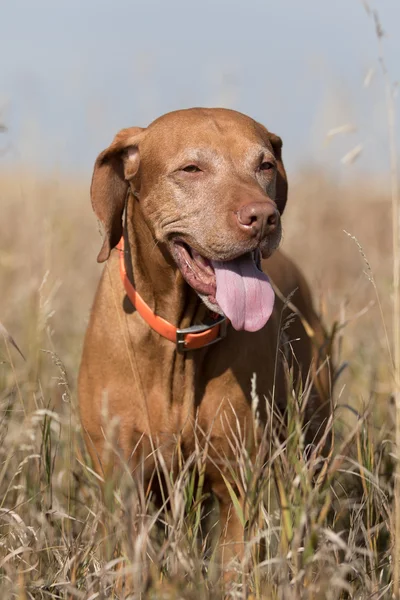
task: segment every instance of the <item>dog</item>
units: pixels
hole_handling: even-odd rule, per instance
[[[105,453],[104,401],[110,417],[118,420],[117,446],[132,472],[140,466],[143,485],[151,483],[155,462],[155,450],[161,452],[168,469],[174,469],[177,443],[183,456],[193,453],[198,443],[209,443],[205,478],[219,504],[221,542],[224,546],[224,565],[243,555],[243,526],[233,505],[227,482],[235,490],[235,479],[223,461],[235,463],[232,435],[238,423],[250,454],[256,445],[250,394],[252,377],[255,372],[258,397],[273,402],[284,415],[288,396],[285,364],[304,387],[311,376],[312,386],[305,414],[305,435],[307,444],[321,440],[330,415],[330,370],[324,330],[314,310],[310,291],[300,271],[278,248],[282,233],[281,217],[287,201],[288,184],[282,158],[282,139],[246,115],[230,110],[193,108],[165,114],[145,128],[134,127],[121,130],[95,161],[91,190],[92,206],[104,230],[104,240],[97,261],[107,262],[96,294],[85,339],[78,386],[80,413],[85,440],[96,470],[105,478],[115,464]],[[292,355],[282,352],[281,319],[286,297],[295,314],[284,332]],[[258,403],[260,421],[265,424],[270,416],[265,402]]]

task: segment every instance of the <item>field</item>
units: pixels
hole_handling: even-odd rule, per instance
[[[77,411],[76,383],[82,340],[100,270],[95,260],[101,239],[90,205],[87,180],[73,180],[60,173],[39,175],[22,166],[0,173],[1,218],[0,223],[0,320],[26,357],[24,361],[6,337],[0,340],[0,598],[59,598],[128,598],[120,583],[125,575],[135,580],[136,598],[195,599],[219,597],[219,585],[214,553],[203,554],[199,537],[201,508],[206,505],[202,488],[195,486],[191,466],[201,470],[202,456],[194,456],[171,486],[171,511],[157,515],[143,492],[133,489],[130,478],[109,485],[103,501],[82,442]],[[331,457],[325,462],[317,450],[308,460],[302,452],[298,402],[292,398],[286,445],[271,437],[271,457],[267,465],[249,466],[244,448],[237,447],[242,487],[248,500],[244,520],[248,520],[245,561],[237,567],[240,578],[226,593],[233,598],[278,598],[287,599],[392,598],[392,564],[395,523],[394,494],[394,455],[395,413],[390,342],[392,334],[392,259],[390,187],[387,179],[355,179],[342,185],[330,174],[312,167],[291,175],[290,200],[284,217],[284,248],[303,269],[314,291],[315,303],[329,331],[335,330],[335,358],[337,373],[334,420],[335,442]],[[128,523],[134,523],[135,537],[127,535]],[[265,542],[266,553],[259,551],[259,541]]]

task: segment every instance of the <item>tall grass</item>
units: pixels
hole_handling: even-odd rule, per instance
[[[205,457],[201,449],[183,462],[177,474],[165,473],[170,501],[168,511],[156,509],[147,491],[136,487],[130,475],[108,483],[104,497],[100,494],[101,481],[91,470],[82,440],[76,404],[76,376],[82,338],[99,271],[94,261],[100,240],[87,196],[87,184],[57,176],[40,179],[20,170],[0,176],[3,218],[0,223],[1,320],[26,355],[25,362],[5,338],[1,351],[0,378],[1,401],[0,442],[0,598],[125,598],[133,580],[136,598],[217,598],[222,592],[214,543],[218,532],[218,511],[201,482]],[[395,406],[391,403],[392,367],[387,359],[385,337],[374,287],[356,243],[343,233],[344,228],[359,240],[379,292],[383,313],[390,314],[390,243],[381,216],[390,206],[390,198],[382,195],[379,183],[365,180],[341,187],[319,171],[309,170],[294,178],[285,223],[285,249],[295,255],[314,285],[317,304],[328,325],[337,321],[336,365],[348,364],[338,381],[335,414],[335,446],[329,458],[324,458],[319,447],[305,453],[300,421],[308,390],[289,394],[287,432],[283,438],[276,435],[278,426],[269,429],[267,462],[261,449],[256,463],[250,466],[244,442],[237,438],[238,489],[247,502],[241,518],[246,525],[246,552],[242,563],[236,565],[237,579],[225,593],[231,598],[391,598],[393,570],[392,551],[395,524],[393,471],[395,467]],[[166,470],[161,456],[157,457],[160,472]],[[307,225],[302,217],[305,205],[309,216]]]
[[[76,382],[82,339],[100,270],[95,260],[100,242],[88,196],[88,184],[57,173],[41,177],[21,165],[0,174],[0,289],[0,337],[0,598],[35,599],[60,598],[93,600],[97,598],[212,599],[220,597],[262,599],[387,599],[400,597],[400,278],[399,198],[393,90],[384,62],[383,34],[378,17],[364,3],[375,24],[386,93],[390,155],[390,182],[366,177],[341,185],[330,173],[311,167],[291,176],[291,193],[284,220],[284,249],[295,257],[313,286],[318,311],[335,334],[336,389],[333,417],[325,436],[333,432],[333,444],[327,456],[322,451],[322,444],[305,449],[301,422],[310,389],[292,385],[292,374],[287,372],[289,394],[285,425],[270,409],[269,424],[254,463],[250,463],[244,439],[235,435],[236,485],[245,507],[230,489],[234,507],[245,528],[245,555],[234,567],[237,577],[223,589],[215,543],[219,533],[218,510],[203,480],[206,449],[199,448],[185,461],[176,445],[179,472],[167,472],[161,453],[155,455],[158,472],[164,476],[164,505],[157,509],[150,494],[134,480],[125,465],[105,483],[92,469],[83,443],[77,409]],[[109,452],[118,452],[114,444],[114,422],[108,418]],[[251,398],[256,424],[259,398],[254,378]],[[345,164],[356,159],[359,149],[345,156]],[[388,214],[392,213],[392,238],[389,234]],[[22,351],[22,357],[11,342],[11,335]]]

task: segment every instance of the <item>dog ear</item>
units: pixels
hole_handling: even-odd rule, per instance
[[[276,192],[276,204],[281,215],[283,212],[287,201],[288,189],[288,185],[286,173],[282,159],[282,139],[278,136],[268,131],[268,137],[273,149],[274,154],[277,161],[277,169]]]
[[[138,127],[132,127],[120,131],[115,137],[111,145],[98,156],[95,162],[90,193],[93,210],[104,228],[104,243],[97,258],[97,262],[103,262],[108,259],[112,248],[117,245],[122,235],[122,217],[130,180],[135,176],[139,168],[140,158],[138,144],[143,135],[143,129]]]

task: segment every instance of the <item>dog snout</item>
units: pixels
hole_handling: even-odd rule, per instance
[[[254,202],[245,205],[238,210],[236,214],[237,219],[237,223],[240,229],[252,237],[257,237],[262,238],[272,234],[277,228],[279,221],[279,213],[275,206],[269,202]]]

